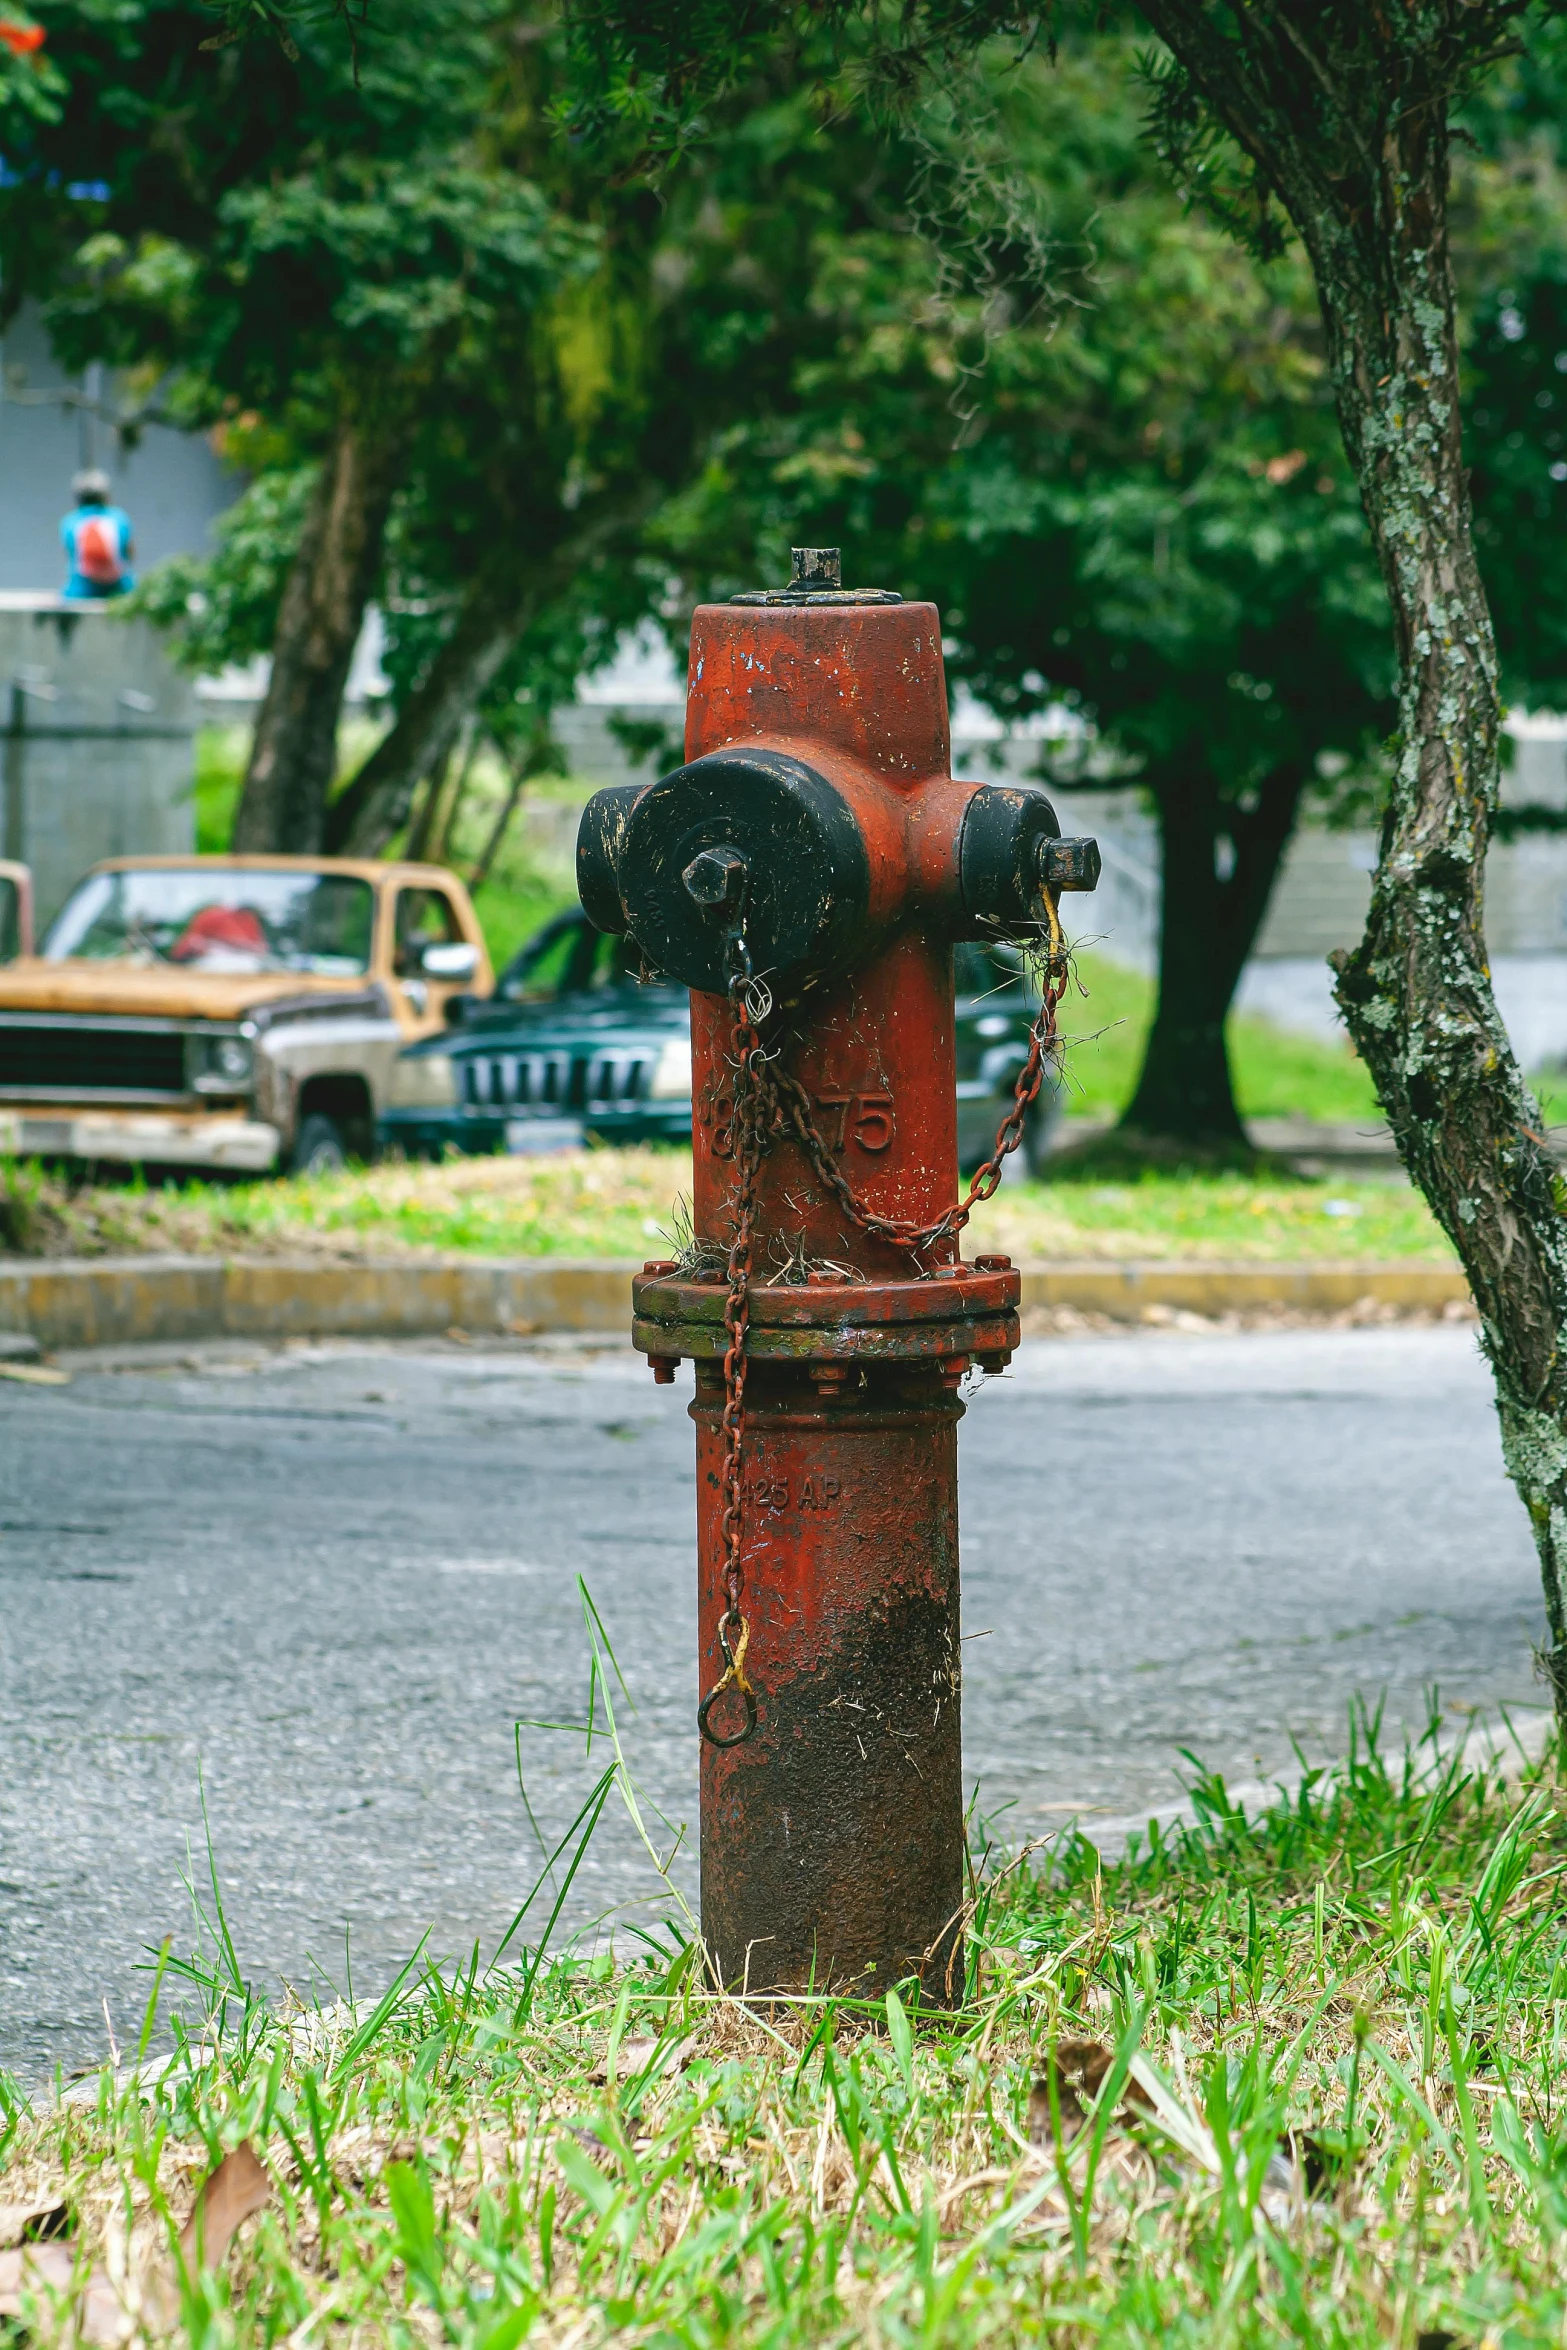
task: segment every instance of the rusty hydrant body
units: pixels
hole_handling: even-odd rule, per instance
[[[931,1225],[953,1206],[958,1184],[952,941],[1031,933],[1046,881],[1092,887],[1093,844],[1065,843],[1038,788],[953,781],[939,621],[934,606],[805,586],[696,611],[684,769],[646,788],[601,792],[585,814],[578,864],[584,904],[601,927],[629,930],[650,966],[692,985],[695,1182],[691,1262],[651,1265],[634,1286],[634,1339],[664,1377],[680,1358],[695,1362],[701,1685],[719,1673],[726,1262],[735,1229],[732,1017],[713,897],[732,868],[751,961],[777,1004],[767,1040],[809,1097],[816,1128],[855,1195],[876,1213]],[[761,1160],[746,1352],[742,1501],[748,1668],[758,1699],[754,1736],[701,1752],[701,1916],[711,1967],[732,1988],[877,1994],[912,1975],[942,2004],[962,1997],[964,1873],[956,1437],[965,1369],[1000,1370],[1018,1341],[1019,1278],[1003,1257],[960,1263],[954,1237],[921,1259],[857,1229],[796,1140],[774,1133]],[[711,890],[696,862],[712,854],[722,868]]]

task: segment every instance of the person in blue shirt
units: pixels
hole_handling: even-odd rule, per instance
[[[61,522],[61,536],[69,567],[64,597],[77,600],[99,600],[128,593],[136,583],[130,566],[134,551],[132,524],[126,511],[110,503],[110,481],[102,472],[90,470],[77,474],[72,485],[75,507]]]

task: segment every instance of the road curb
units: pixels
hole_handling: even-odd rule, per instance
[[[1022,1308],[1068,1307],[1132,1322],[1143,1318],[1150,1307],[1189,1311],[1211,1317],[1276,1308],[1311,1313],[1348,1311],[1364,1301],[1401,1310],[1436,1311],[1469,1298],[1468,1286],[1459,1267],[1416,1263],[1223,1264],[1186,1261],[1076,1262],[1023,1269]]]
[[[213,1337],[420,1336],[456,1328],[476,1333],[617,1332],[630,1326],[630,1262],[460,1258],[335,1263],[306,1260],[168,1256],[80,1260],[14,1259],[0,1264],[0,1332],[30,1333],[46,1351]],[[1397,1309],[1436,1311],[1468,1295],[1458,1268],[1422,1264],[1070,1263],[1023,1270],[1023,1309],[1065,1307],[1135,1322],[1158,1308],[1211,1316],[1275,1308],[1318,1313],[1350,1310],[1363,1300]]]

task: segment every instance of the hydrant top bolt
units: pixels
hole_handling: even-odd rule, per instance
[[[746,859],[733,847],[715,847],[700,852],[685,869],[682,878],[687,893],[699,905],[707,909],[735,909],[740,903],[748,873]]]
[[[1012,1261],[1008,1255],[993,1254],[978,1256],[973,1261],[973,1270],[983,1273],[1001,1273],[1011,1270]]]
[[[842,585],[841,551],[838,547],[826,548],[792,548],[790,585],[792,589],[812,591],[840,590]]]

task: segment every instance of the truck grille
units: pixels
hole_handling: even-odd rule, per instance
[[[0,1022],[0,1094],[43,1096],[92,1094],[176,1096],[186,1093],[185,1038],[178,1030],[119,1024]]]
[[[467,1057],[462,1060],[464,1105],[476,1111],[596,1111],[634,1102],[645,1094],[650,1063],[646,1053],[626,1052],[575,1053],[563,1050],[528,1054],[508,1053]]]

